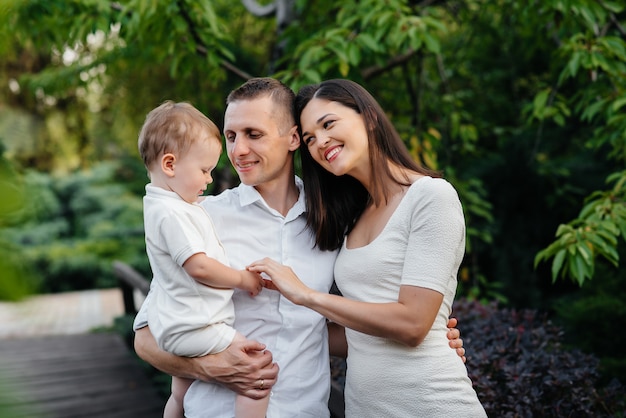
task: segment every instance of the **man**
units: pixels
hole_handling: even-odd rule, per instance
[[[202,204],[211,215],[232,267],[240,270],[254,260],[269,257],[290,266],[307,285],[321,291],[329,291],[333,280],[333,269],[336,253],[320,251],[314,247],[314,236],[307,230],[304,214],[305,207],[301,181],[295,177],[294,154],[300,142],[292,111],[294,93],[279,81],[269,78],[251,79],[228,95],[224,122],[224,133],[228,157],[239,176],[242,184],[217,196],[207,197]],[[230,417],[234,415],[235,392],[258,399],[272,392],[266,417],[329,417],[327,405],[330,386],[329,353],[345,356],[345,341],[342,330],[337,327],[331,328],[330,346],[325,319],[313,311],[293,304],[276,292],[265,289],[253,299],[244,292],[235,291],[235,328],[253,342],[233,344],[223,352],[199,358],[180,358],[159,350],[147,326],[144,311],[149,297],[135,320],[135,349],[140,357],[168,374],[197,379],[185,396],[185,412],[187,417]],[[454,329],[451,344],[463,356],[462,342]]]

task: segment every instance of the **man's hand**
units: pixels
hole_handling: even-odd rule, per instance
[[[466,362],[465,351],[463,347],[463,341],[460,337],[460,331],[456,327],[458,323],[457,318],[450,318],[447,325],[449,329],[447,333],[447,337],[450,341],[449,342],[449,346],[454,349],[456,349],[457,355],[461,358],[464,363]]]
[[[235,341],[225,350],[217,354],[194,358],[195,363],[201,374],[205,376],[202,380],[212,380],[217,381],[236,393],[255,399],[259,399],[269,395],[272,387],[276,382],[279,370],[278,365],[272,362],[272,354],[266,350],[264,345],[255,341],[246,340],[242,341]]]
[[[158,369],[170,375],[197,380],[219,382],[234,392],[256,399],[260,399],[268,395],[277,378],[279,369],[277,365],[273,363],[272,354],[266,350],[264,345],[255,341],[247,340],[236,340],[225,350],[219,353],[193,358],[176,356],[160,349],[150,331],[148,326],[136,331],[134,346],[139,357]]]

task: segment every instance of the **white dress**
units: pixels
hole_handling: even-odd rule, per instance
[[[347,372],[345,393],[346,417],[359,418],[399,417],[486,417],[485,412],[476,395],[463,362],[449,346],[447,336],[447,323],[456,290],[458,269],[464,255],[465,229],[462,208],[455,189],[446,180],[423,177],[411,186],[379,236],[372,242],[364,247],[348,249],[345,240],[335,265],[335,279],[339,288],[346,298],[375,303],[397,302],[401,284],[428,288],[444,294],[444,299],[432,328],[422,343],[415,349],[387,339],[368,335],[346,328],[348,344]]]

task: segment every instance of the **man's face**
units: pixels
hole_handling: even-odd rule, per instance
[[[242,183],[253,186],[259,186],[287,175],[292,175],[293,163],[293,152],[299,147],[299,140],[295,126],[291,127],[281,126],[283,119],[273,113],[276,107],[269,96],[255,99],[231,102],[227,107],[224,120],[224,132],[227,154]]]

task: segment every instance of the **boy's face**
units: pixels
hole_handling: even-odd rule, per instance
[[[202,139],[194,142],[186,153],[181,156],[175,158],[172,163],[173,167],[174,175],[168,182],[171,189],[178,194],[181,198],[189,203],[193,203],[198,200],[198,196],[203,194],[207,185],[213,182],[211,174],[212,170],[216,167],[221,151],[220,139],[212,138]]]
[[[227,153],[243,184],[254,186],[260,186],[291,174],[293,169],[293,152],[299,147],[299,140],[295,124],[292,128],[281,125],[283,118],[275,117],[274,112],[279,111],[269,96],[255,99],[235,101],[229,104],[225,112],[224,127]]]

